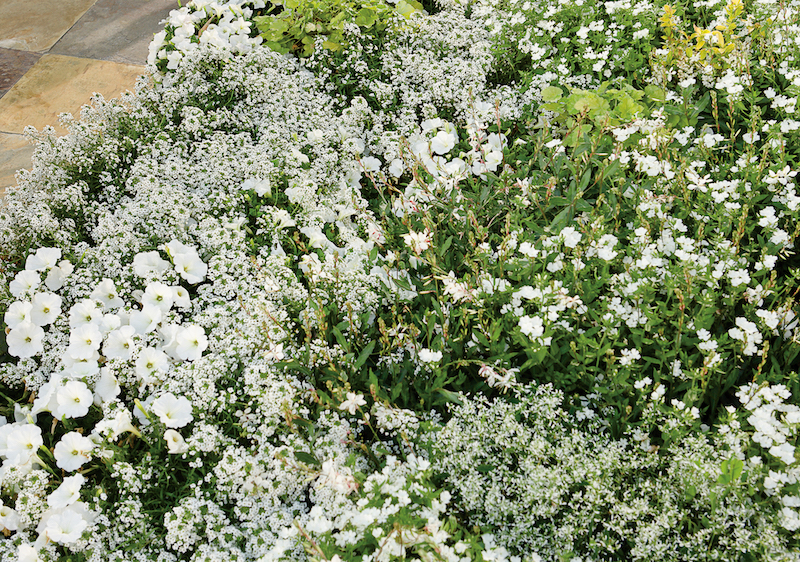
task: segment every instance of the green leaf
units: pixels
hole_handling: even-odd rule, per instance
[[[457,405],[464,405],[458,394],[452,391],[442,388],[440,388],[436,391],[445,398],[448,402],[453,403]]]
[[[295,451],[294,456],[297,460],[303,463],[311,465],[321,466],[321,462],[314,456],[306,452],[300,451]]]
[[[490,464],[480,464],[482,465],[478,465],[475,469],[479,472],[485,472],[483,473],[493,472],[496,468],[496,467]]]
[[[360,26],[368,28],[372,26],[377,19],[376,11],[367,7],[363,7],[357,14],[355,19],[355,23]]]
[[[354,369],[358,370],[364,365],[371,354],[377,342],[373,340],[362,350],[354,364]]]
[[[561,99],[563,95],[563,92],[561,88],[556,86],[549,86],[543,89],[541,93],[542,100],[545,102],[555,102]]]

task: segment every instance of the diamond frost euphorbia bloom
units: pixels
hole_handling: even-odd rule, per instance
[[[44,334],[44,330],[30,321],[25,321],[20,323],[6,335],[6,341],[8,348],[8,353],[16,357],[23,358],[32,357],[40,353],[44,350],[43,342]]]
[[[91,452],[94,447],[94,443],[87,437],[86,437],[74,431],[64,435],[56,445],[53,453],[58,467],[66,471],[71,472],[76,470],[91,459]]]
[[[178,397],[171,393],[166,393],[154,401],[151,407],[152,412],[158,416],[162,423],[169,428],[177,429],[185,426],[193,420],[192,411],[192,404],[188,399],[182,396]]]

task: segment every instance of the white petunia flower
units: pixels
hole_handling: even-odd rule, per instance
[[[65,477],[59,487],[50,494],[47,499],[47,504],[52,508],[58,509],[66,507],[77,501],[80,497],[80,492],[81,488],[85,482],[85,477],[81,474],[76,474],[69,477]]]
[[[106,309],[116,309],[122,307],[124,303],[123,299],[120,298],[114,283],[111,279],[104,278],[98,286],[93,291],[90,296],[93,299],[102,303]]]
[[[185,426],[193,420],[191,402],[186,398],[182,396],[178,397],[171,393],[166,393],[154,401],[151,407],[152,412],[158,416],[161,421],[169,428],[177,429]]]
[[[56,465],[63,470],[71,472],[79,469],[82,465],[91,460],[91,452],[94,447],[94,443],[87,437],[86,437],[74,431],[64,435],[56,445],[53,452],[56,461]]]
[[[174,305],[178,308],[191,308],[191,300],[188,291],[184,287],[180,286],[173,286],[173,299]]]
[[[62,252],[60,248],[38,248],[36,253],[27,257],[25,269],[35,271],[41,271],[56,267],[57,263],[61,258]]]
[[[20,518],[18,513],[10,507],[0,503],[0,530],[15,531],[20,529]]]
[[[164,373],[168,371],[170,365],[168,357],[164,352],[151,347],[145,347],[140,352],[135,364],[135,373],[137,377],[146,383],[150,383],[154,381],[154,376],[156,372],[160,372]]]
[[[93,403],[93,394],[82,381],[68,381],[56,391],[56,398],[58,405],[58,410],[61,417],[72,418],[79,418],[85,416],[88,412],[89,408]]]
[[[31,321],[38,326],[44,326],[53,323],[61,313],[62,298],[54,293],[37,293],[32,300]]]
[[[189,283],[194,284],[200,283],[204,280],[207,273],[207,266],[195,252],[190,254],[181,254],[174,256],[174,264],[176,272],[180,274],[183,279]]]
[[[114,330],[109,333],[103,346],[103,355],[108,359],[112,359],[116,358],[126,360],[130,359],[135,348],[134,336],[137,332],[133,326],[127,325]]]
[[[159,309],[166,314],[171,308],[173,304],[174,293],[172,287],[159,282],[153,282],[148,284],[142,297],[141,301],[143,308],[150,307],[154,307]]]
[[[100,322],[103,317],[103,312],[95,301],[90,299],[85,299],[71,307],[69,314],[69,325],[72,330],[88,324],[92,324]]]
[[[101,374],[94,387],[94,403],[99,406],[109,402],[116,398],[120,394],[121,390],[120,386],[116,378],[109,368],[103,367],[101,370]]]
[[[12,329],[16,328],[20,324],[26,321],[32,322],[31,313],[33,306],[31,302],[27,301],[15,301],[8,308],[4,316],[4,320],[8,327]]]
[[[62,288],[65,280],[74,270],[74,266],[67,260],[62,260],[57,267],[51,268],[45,280],[45,285],[52,291],[57,291]]]
[[[129,321],[129,325],[133,327],[138,335],[143,335],[147,334],[155,329],[162,320],[163,314],[160,308],[149,306],[145,306],[142,310],[131,312]]]
[[[42,431],[38,426],[31,424],[24,425],[14,425],[12,430],[7,436],[5,449],[3,453],[10,464],[20,466],[28,464],[37,453],[38,449],[43,445]]]
[[[19,358],[25,358],[32,357],[40,353],[44,350],[43,342],[44,334],[44,330],[40,327],[29,321],[24,321],[19,324],[6,335],[6,342],[9,354]]]
[[[9,292],[16,298],[21,299],[33,293],[41,284],[41,279],[39,275],[36,271],[28,270],[24,270],[17,273],[14,279],[9,285]]]
[[[72,330],[70,334],[69,346],[66,351],[71,358],[78,360],[87,360],[92,358],[99,349],[103,339],[102,333],[96,324],[86,324]]]
[[[79,540],[88,526],[88,522],[82,517],[80,513],[66,507],[62,512],[53,514],[48,517],[44,531],[44,534],[52,541],[62,544],[69,544]]]
[[[167,271],[170,265],[168,261],[164,260],[157,251],[138,253],[134,258],[133,264],[134,266],[134,273],[138,276],[144,278],[148,277],[154,274],[159,275]]]
[[[167,444],[168,452],[170,454],[182,454],[188,452],[189,448],[184,439],[178,432],[173,429],[167,429],[164,434],[164,438]]]
[[[208,339],[204,331],[200,326],[195,325],[191,325],[177,332],[175,341],[176,345],[175,352],[180,359],[192,361],[199,359],[208,346]]]

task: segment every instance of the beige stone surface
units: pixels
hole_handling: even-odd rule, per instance
[[[58,134],[65,134],[66,130],[58,125],[58,115],[67,112],[78,118],[82,106],[89,103],[93,93],[98,92],[108,99],[117,97],[126,90],[133,90],[137,79],[144,71],[144,66],[117,63],[57,55],[44,55],[0,100],[0,132],[21,134],[28,124],[40,130],[47,125],[55,127]]]
[[[0,0],[0,47],[29,51],[45,51],[54,45],[84,14],[97,0]]]
[[[24,137],[19,135],[0,133],[0,197],[4,196],[5,188],[17,184],[15,177],[16,171],[20,169],[31,169],[31,158],[34,149],[32,144]]]

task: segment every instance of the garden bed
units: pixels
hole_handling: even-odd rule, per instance
[[[23,561],[378,561],[402,559],[462,561],[797,560],[800,541],[800,470],[795,445],[800,424],[798,206],[800,5],[796,2],[706,2],[700,3],[486,0],[466,2],[228,2],[195,0],[175,11],[152,43],[148,71],[134,93],[112,101],[96,97],[78,119],[64,118],[70,134],[29,131],[37,141],[33,170],[22,173],[0,213],[1,307],[6,325],[0,356],[0,558]]]

